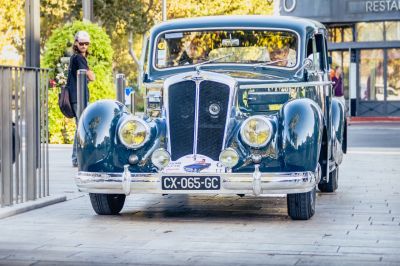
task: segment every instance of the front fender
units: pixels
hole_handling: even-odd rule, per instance
[[[323,128],[323,115],[319,106],[312,100],[306,98],[304,99],[299,99],[288,102],[282,108],[279,114],[280,119],[281,145],[282,157],[285,170],[290,171],[314,171],[317,167],[321,147]]]
[[[106,166],[106,162],[110,157],[112,151],[115,147],[114,141],[118,122],[121,116],[128,115],[128,111],[125,106],[118,102],[110,100],[101,100],[89,105],[82,114],[80,118],[77,130],[77,140],[78,144],[77,151],[77,155],[79,170],[84,171],[101,171],[106,169],[100,169],[99,165]]]
[[[117,101],[109,100],[101,100],[88,106],[82,114],[79,123],[77,131],[77,142],[78,140],[77,155],[78,163],[80,171],[95,172],[122,172],[125,165],[130,165],[129,160],[129,156],[135,154],[138,158],[138,163],[129,166],[130,171],[134,172],[149,171],[156,171],[149,159],[151,151],[163,145],[160,141],[161,135],[165,135],[164,125],[161,121],[155,120],[148,123],[150,130],[150,137],[148,142],[142,147],[138,149],[128,149],[119,141],[118,134],[118,129],[123,120],[130,118],[131,114],[125,106]]]

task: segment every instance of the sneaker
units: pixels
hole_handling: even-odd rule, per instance
[[[73,161],[72,164],[73,167],[78,167],[78,162],[77,161]]]

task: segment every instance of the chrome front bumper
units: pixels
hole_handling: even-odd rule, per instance
[[[167,174],[163,173],[130,173],[126,165],[124,173],[78,172],[75,181],[80,191],[92,193],[119,194],[124,194],[129,195],[130,193],[143,194],[151,193],[166,194],[250,194],[258,196],[264,194],[282,194],[301,193],[311,191],[319,182],[321,175],[319,166],[315,172],[308,171],[302,172],[280,172],[272,173],[260,172],[257,165],[253,173],[222,173],[218,174],[194,173]],[[163,190],[161,183],[161,176],[190,176],[190,177],[217,175],[221,177],[221,188],[218,190]]]

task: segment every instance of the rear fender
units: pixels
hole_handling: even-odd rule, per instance
[[[332,134],[333,140],[333,148],[332,153],[337,164],[341,164],[343,153],[347,148],[346,138],[345,134],[347,134],[346,126],[345,122],[345,110],[343,105],[338,99],[332,98],[332,116],[333,136]]]

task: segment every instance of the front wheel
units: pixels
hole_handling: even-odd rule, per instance
[[[336,167],[333,171],[329,173],[329,182],[325,183],[324,183],[321,181],[318,185],[319,190],[322,192],[328,192],[330,193],[336,191],[336,190],[338,187],[338,181],[339,171],[339,167]]]
[[[314,187],[311,191],[303,193],[288,194],[287,196],[287,200],[288,214],[293,220],[308,220],[314,215],[315,211],[316,192],[316,188]]]
[[[90,193],[89,195],[93,209],[97,214],[102,215],[114,215],[119,213],[122,209],[125,201],[126,195],[122,194],[106,194]]]

